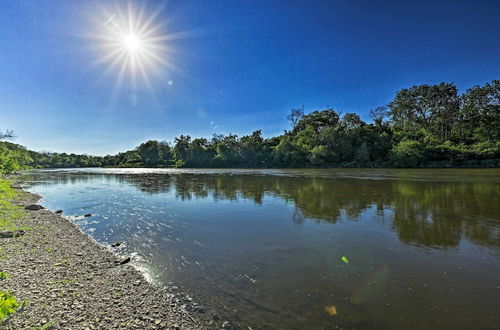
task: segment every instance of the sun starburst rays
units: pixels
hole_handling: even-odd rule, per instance
[[[91,62],[91,67],[104,67],[103,75],[117,74],[112,93],[112,97],[117,95],[125,82],[134,88],[146,87],[151,90],[157,79],[169,80],[169,73],[178,70],[170,60],[170,55],[173,51],[173,47],[167,43],[169,39],[169,34],[165,33],[166,22],[160,15],[164,8],[160,6],[148,13],[145,2],[142,6],[135,7],[130,1],[125,6],[123,2],[115,2],[114,6],[108,7],[100,6],[99,16],[94,18],[96,29],[89,37],[93,40],[93,45],[97,50],[98,56]]]

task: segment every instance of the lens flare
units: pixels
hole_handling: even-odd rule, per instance
[[[390,272],[388,266],[384,264],[381,264],[364,279],[358,286],[355,290],[350,297],[350,301],[355,304],[359,304],[366,300],[372,287],[379,285],[388,279]]]

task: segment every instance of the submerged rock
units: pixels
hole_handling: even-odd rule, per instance
[[[93,215],[89,213],[90,214],[85,214],[84,217],[90,217]]]
[[[31,204],[25,207],[26,210],[35,211],[39,210],[44,209],[44,207],[40,205],[36,204]]]
[[[25,231],[23,230],[14,230],[16,231],[12,231],[0,232],[0,238],[10,238],[17,237],[21,236],[25,234]]]

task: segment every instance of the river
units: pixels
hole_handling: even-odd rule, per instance
[[[183,169],[58,169],[29,171],[26,175],[28,190],[43,196],[41,204],[52,210],[60,209],[87,233],[101,243],[125,242],[118,252],[133,256],[134,264],[143,269],[152,281],[175,284],[237,326],[246,329],[327,329],[331,328],[364,329],[483,329],[500,328],[500,169],[309,169],[303,170]],[[75,216],[92,213],[89,219]]]

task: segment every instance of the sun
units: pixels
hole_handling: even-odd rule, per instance
[[[132,33],[124,37],[123,41],[123,45],[126,49],[128,51],[133,53],[139,51],[141,47],[141,40],[134,34]]]
[[[166,34],[167,19],[163,7],[151,8],[147,7],[147,2],[142,2],[143,6],[136,5],[141,2],[110,1],[103,5],[92,16],[92,28],[93,32],[86,35],[92,42],[92,47],[98,51],[93,52],[98,55],[91,64],[92,67],[106,67],[102,75],[116,74],[116,80],[113,92],[120,89],[124,83],[129,82],[133,85],[144,85],[151,89],[157,82],[155,78],[162,79],[167,83],[171,79],[170,74],[176,69],[171,60],[171,55],[174,47],[168,43],[172,40],[186,35],[181,32]]]

